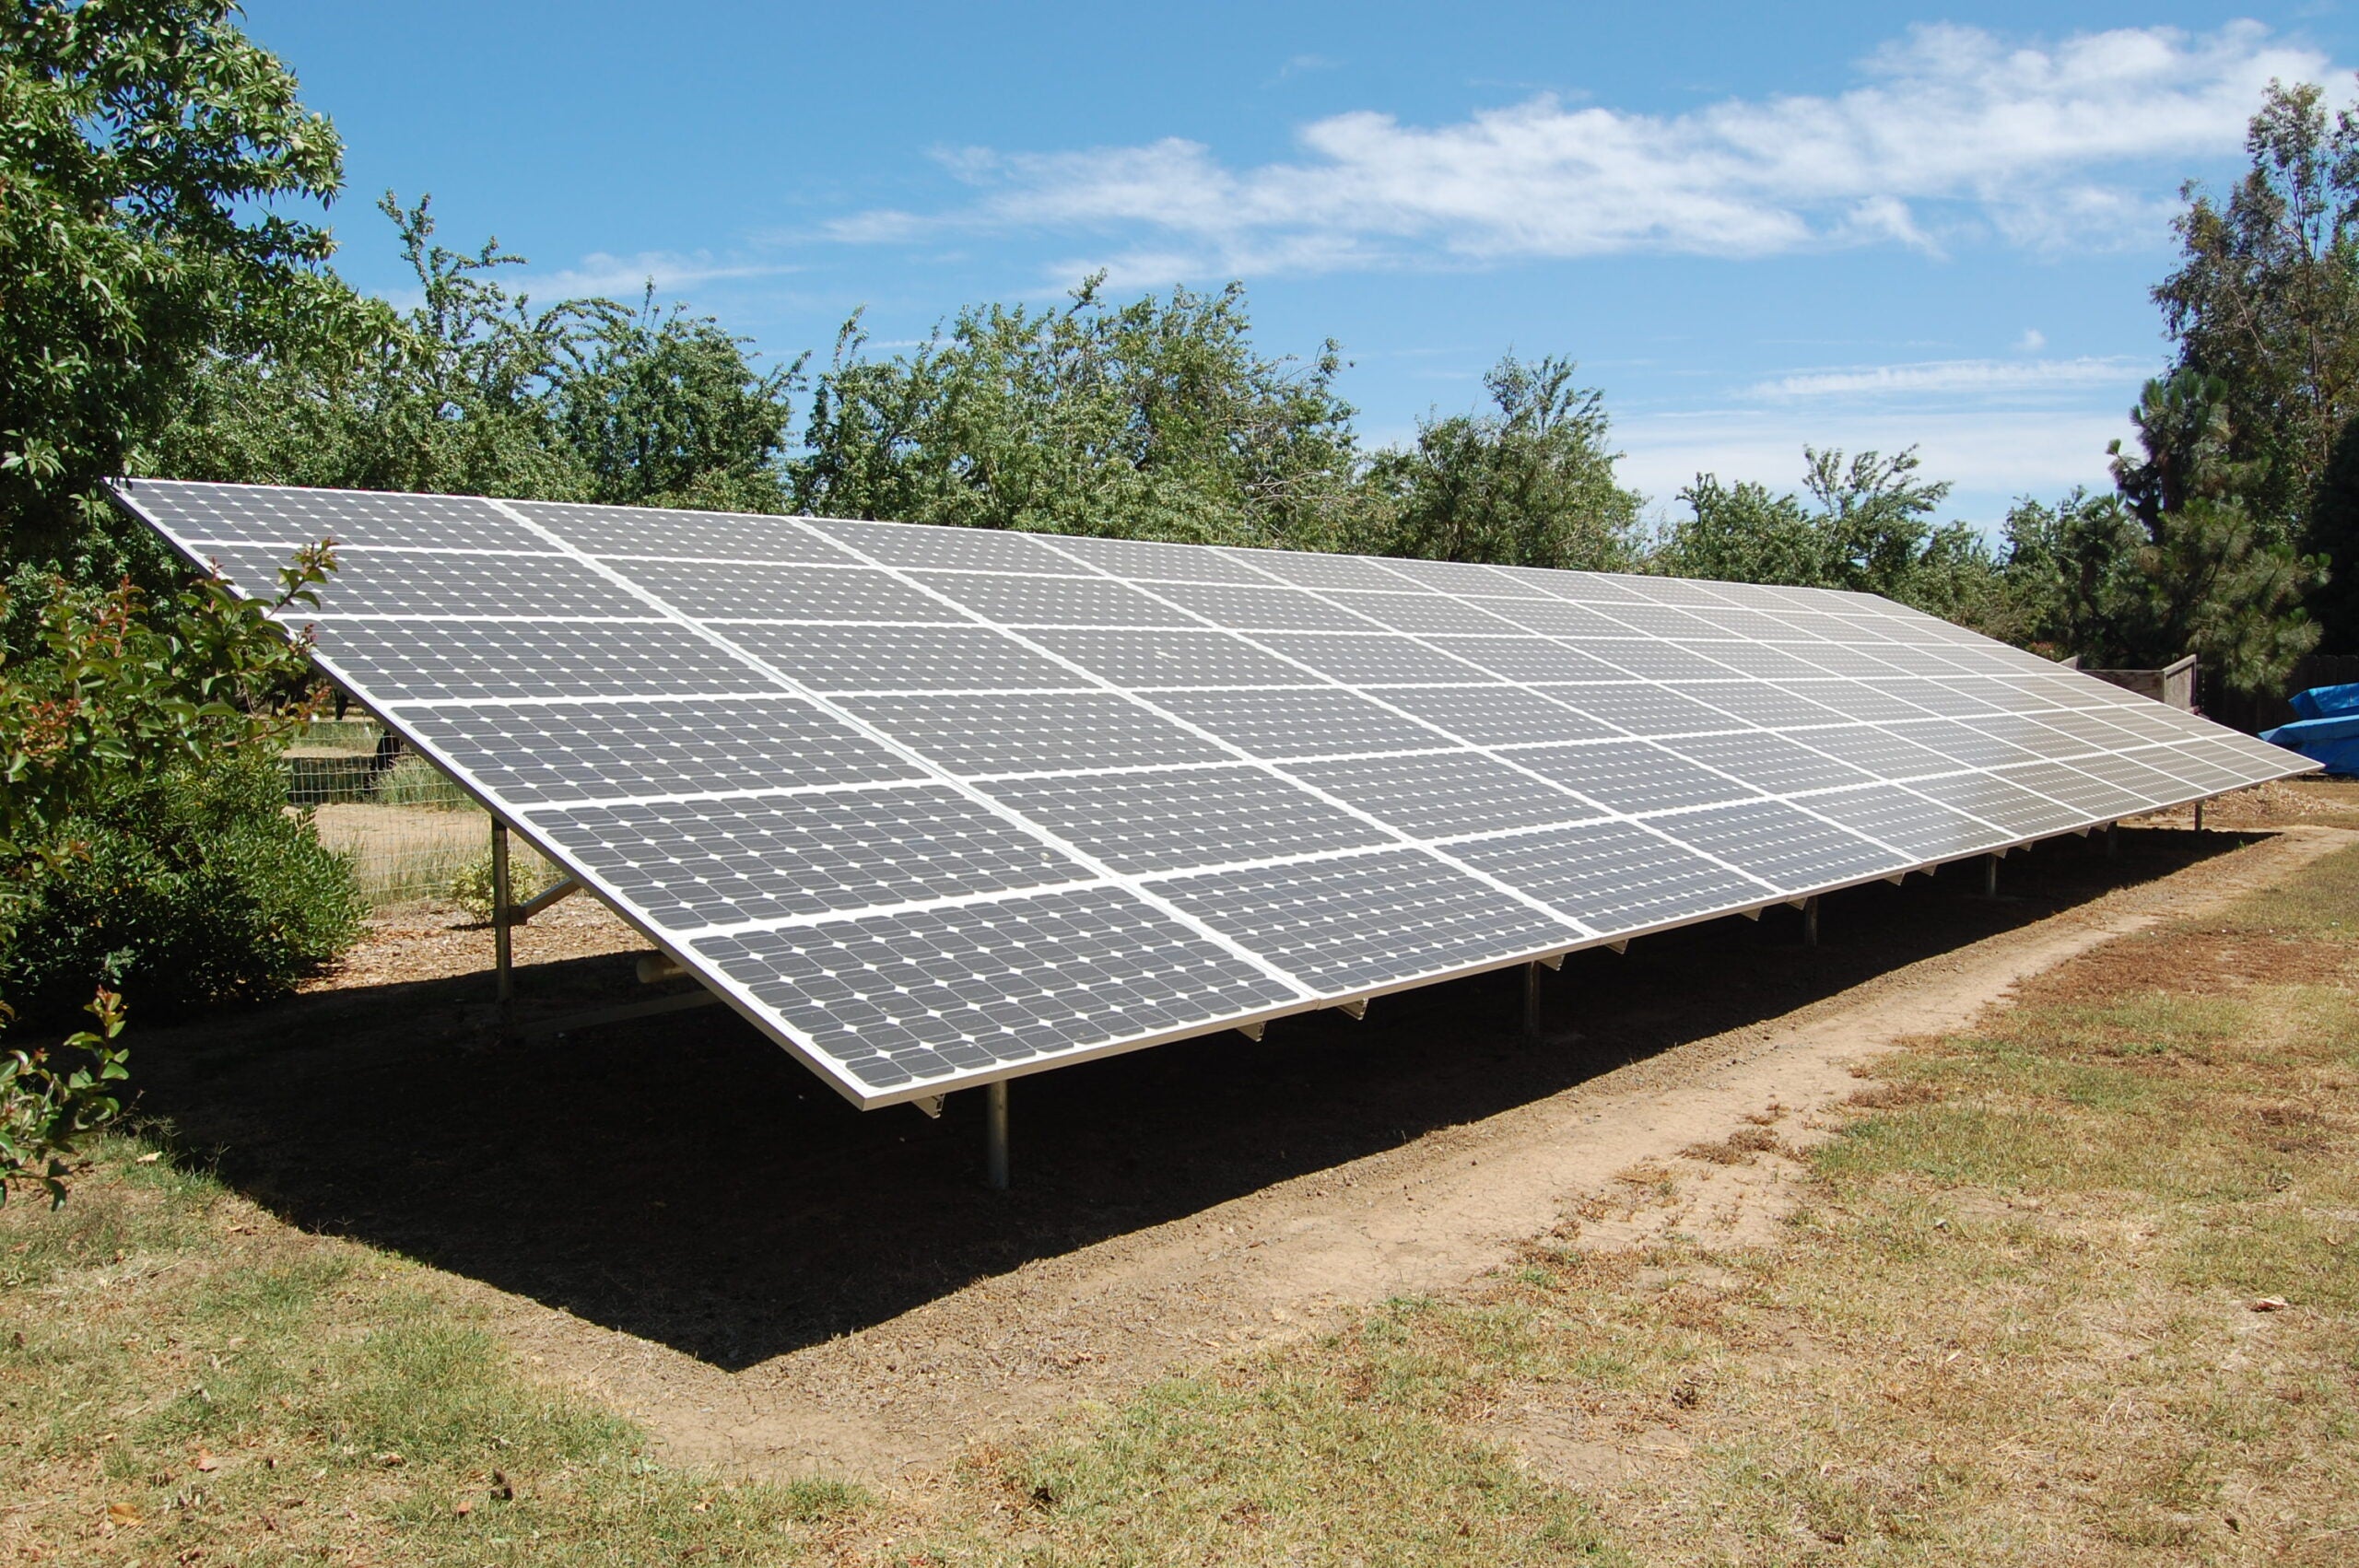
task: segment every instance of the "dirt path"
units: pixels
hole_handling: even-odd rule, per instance
[[[1611,1191],[1617,1175],[1774,1116],[1788,1141],[1803,1141],[1858,1085],[1853,1069],[1897,1038],[1962,1026],[2020,982],[2109,939],[2222,905],[2359,838],[2359,832],[2300,825],[2273,837],[1907,965],[1781,1017],[1675,1047],[1570,1089],[1379,1153],[1305,1174],[1168,1223],[1144,1226],[950,1291],[885,1321],[734,1370],[498,1292],[502,1325],[531,1360],[628,1410],[683,1461],[762,1474],[830,1473],[884,1485],[918,1481],[975,1439],[1022,1429],[1078,1400],[1109,1398],[1167,1372],[1219,1361],[1262,1342],[1314,1330],[1344,1308],[1397,1294],[1451,1291],[1502,1261],[1516,1243],[1551,1229],[1569,1209]],[[1708,1240],[1730,1240],[1775,1215],[1783,1161],[1721,1165],[1683,1160],[1679,1224]],[[1558,1016],[1579,1015],[1578,998],[1558,994]]]

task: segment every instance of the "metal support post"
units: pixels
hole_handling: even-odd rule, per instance
[[[509,836],[506,825],[496,818],[491,823],[492,896],[492,919],[495,945],[496,999],[503,1013],[503,1025],[513,997],[511,891],[509,856]]]
[[[1995,899],[1998,895],[1998,877],[2001,856],[1995,854],[1984,857],[1985,872],[1983,896]]]
[[[2200,834],[2203,831],[2204,802],[2199,801],[2194,803],[2193,815],[2193,827],[2195,832]]]
[[[1010,1185],[1009,1154],[1009,1084],[1004,1079],[985,1085],[986,1185],[993,1191],[1005,1191]]]
[[[1813,895],[1804,900],[1802,910],[1802,945],[1814,948],[1819,944],[1819,925],[1820,897]]]
[[[1542,966],[1538,960],[1526,963],[1524,969],[1522,1033],[1526,1040],[1538,1041],[1542,1033]]]
[[[2104,836],[2104,855],[2108,860],[2118,860],[2119,854],[2118,824],[2113,823],[2107,825]]]

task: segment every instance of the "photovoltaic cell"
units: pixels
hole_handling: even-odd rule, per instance
[[[1368,694],[1456,738],[1478,745],[1507,745],[1614,735],[1615,730],[1533,691],[1506,684],[1477,686],[1373,687]]]
[[[1615,812],[1637,814],[1752,797],[1759,792],[1752,786],[1690,763],[1659,746],[1637,742],[1605,742],[1584,744],[1519,748],[1500,755]]]
[[[1714,807],[1655,819],[1654,826],[1696,850],[1729,863],[1790,893],[1875,876],[1912,862],[1907,854],[1872,844],[1849,830],[1817,821],[1782,802],[1765,801]]]
[[[663,622],[491,622],[440,618],[323,622],[317,645],[343,680],[389,704],[430,700],[538,696],[682,696],[779,691],[777,683],[683,626]]]
[[[532,813],[532,824],[613,891],[668,930],[685,930],[1093,880],[1086,869],[945,787],[926,784],[826,793],[628,804],[543,807]]]
[[[726,638],[794,682],[814,690],[830,692],[876,691],[886,692],[1091,687],[1090,677],[1029,648],[998,628],[970,626],[832,626],[732,624],[726,627]]]
[[[971,618],[882,570],[865,568],[804,568],[734,564],[630,561],[614,563],[616,569],[682,614],[694,618],[763,621],[827,622],[832,621],[962,622]]]
[[[432,549],[471,548],[485,550],[550,552],[551,543],[487,501],[473,497],[412,496],[200,483],[147,481],[130,487],[141,514],[182,544],[251,542],[290,549],[327,540],[345,545]]]
[[[2306,767],[2299,758],[1882,600],[1825,591],[811,519],[135,481],[117,494],[194,563],[217,560],[242,590],[266,594],[294,548],[333,535],[345,568],[288,622],[315,626],[325,671],[856,1103],[874,1106],[1718,914],[2107,821]]]
[[[1227,753],[1121,696],[1109,692],[858,697],[841,699],[846,711],[929,758],[947,775],[968,776],[1155,766],[1229,760]]]
[[[1603,660],[1573,649],[1561,640],[1540,637],[1483,637],[1438,636],[1425,639],[1433,648],[1501,678],[1526,683],[1622,680],[1629,678]]]
[[[1150,885],[1183,909],[1314,986],[1340,991],[1363,991],[1457,971],[1569,942],[1574,930],[1474,878],[1416,850],[1403,849],[1163,880]]]
[[[874,564],[912,568],[967,569],[1088,577],[1089,571],[1039,536],[1003,532],[945,528],[911,528],[905,525],[838,520],[811,520],[809,529]]]
[[[420,710],[406,720],[414,736],[464,769],[500,799],[522,804],[822,786],[922,778],[919,766],[796,697],[758,696],[684,712],[674,704],[644,701],[454,706]]]
[[[992,622],[1010,625],[1133,626],[1194,625],[1191,616],[1137,590],[1118,582],[1084,577],[1054,578],[979,573],[916,572],[911,578]]]
[[[1079,776],[1000,782],[986,786],[991,795],[1027,819],[1122,872],[1140,874],[1392,843],[1395,836],[1255,766],[1235,766]]]
[[[511,510],[560,536],[566,544],[590,556],[666,556],[696,560],[773,563],[846,562],[852,558],[794,520],[769,516],[651,509],[622,509],[582,504],[534,501],[508,503]]]
[[[1134,689],[1170,686],[1260,686],[1321,684],[1323,678],[1268,654],[1238,634],[1217,631],[1131,631],[1087,629],[1044,628],[1027,632],[1027,638],[1105,681]]]
[[[1505,762],[1466,751],[1426,755],[1359,757],[1290,765],[1285,771],[1410,837],[1431,840],[1591,819],[1603,814],[1601,808]]]
[[[1764,790],[1781,794],[1867,783],[1874,775],[1825,755],[1803,744],[1770,733],[1746,732],[1728,735],[1687,737],[1663,742],[1664,749],[1683,758],[1747,780]]]
[[[323,615],[474,616],[515,617],[547,614],[551,605],[562,606],[569,619],[647,618],[657,611],[589,566],[559,556],[458,554],[353,549],[338,551],[338,570],[318,590],[319,606],[291,605],[284,617],[295,625]],[[205,551],[241,591],[256,598],[275,599],[279,591],[277,572],[288,564],[288,553],[266,546],[225,544]]]
[[[1790,740],[1882,778],[1897,779],[1957,771],[1961,765],[1943,755],[1902,740],[1881,728],[1872,725],[1847,724],[1832,728],[1812,727],[1787,731]]]
[[[1157,693],[1153,700],[1175,716],[1255,756],[1269,759],[1442,747],[1452,743],[1449,738],[1412,720],[1398,716],[1356,694],[1340,690],[1308,689],[1268,691],[1220,690]]]
[[[882,1091],[1197,1029],[1291,1002],[1297,991],[1121,889],[1087,889],[702,938],[692,950],[803,1036],[814,1052],[865,1091]]]
[[[1410,633],[1512,634],[1520,629],[1508,605],[1496,611],[1474,603],[1431,592],[1354,592],[1337,594],[1338,602],[1384,627]]]
[[[1664,688],[1647,685],[1547,685],[1540,687],[1546,695],[1635,735],[1670,735],[1746,729],[1748,721],[1706,703]]]
[[[1761,902],[1766,892],[1761,883],[1633,824],[1604,822],[1467,843],[1456,850],[1468,862],[1541,898],[1602,936],[1644,930]]]
[[[1308,591],[1279,586],[1250,587],[1226,584],[1170,583],[1156,585],[1155,592],[1212,625],[1243,630],[1332,630],[1366,631],[1374,624],[1343,605]]]
[[[1366,635],[1323,634],[1265,634],[1255,639],[1262,647],[1337,681],[1352,685],[1387,685],[1410,682],[1464,683],[1486,679],[1486,673],[1472,664],[1391,634],[1378,632]]]
[[[1899,786],[1878,784],[1857,789],[1811,795],[1799,803],[1813,813],[1925,860],[1938,860],[1988,850],[2012,841],[2008,832],[1937,804]]]

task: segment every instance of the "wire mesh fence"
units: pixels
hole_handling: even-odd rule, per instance
[[[290,806],[311,810],[322,842],[351,859],[357,883],[373,907],[432,898],[454,901],[487,912],[490,905],[489,816],[456,783],[423,757],[405,750],[373,720],[344,720],[314,722],[284,753]],[[521,899],[553,883],[559,873],[528,848],[511,840],[511,896]]]

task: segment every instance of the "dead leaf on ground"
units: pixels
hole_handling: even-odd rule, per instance
[[[135,1526],[141,1522],[141,1516],[135,1504],[126,1502],[109,1504],[107,1510],[107,1521],[112,1525],[125,1527]]]
[[[2253,1300],[2248,1304],[2248,1310],[2258,1313],[2264,1313],[2283,1311],[2289,1308],[2290,1303],[2284,1298],[2278,1296],[2267,1296]]]
[[[221,1460],[207,1450],[200,1448],[193,1467],[200,1472],[209,1472],[218,1469]]]

